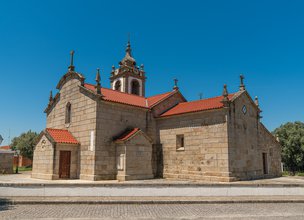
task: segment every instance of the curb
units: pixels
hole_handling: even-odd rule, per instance
[[[225,200],[210,199],[202,200],[186,200],[188,199],[180,200],[176,200],[175,201],[173,197],[172,200],[42,200],[20,200],[16,199],[10,200],[0,200],[0,206],[3,205],[40,205],[63,204],[67,205],[74,204],[89,204],[93,205],[99,204],[103,205],[126,204],[138,204],[136,205],[143,204],[221,204],[244,203],[304,203],[304,199],[256,199],[258,198],[250,199],[237,199],[229,198]]]
[[[289,184],[283,183],[97,183],[99,182],[93,183],[6,183],[0,182],[0,187],[115,187],[119,188],[132,187],[143,187],[141,188],[150,187],[158,188],[173,187],[178,187],[182,188],[187,187],[240,187],[267,187],[271,188],[282,187],[286,188],[295,187],[304,188],[304,183],[287,183]]]

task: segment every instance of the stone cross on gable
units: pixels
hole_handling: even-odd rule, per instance
[[[100,72],[100,68],[97,68],[96,79],[95,77],[96,84],[95,89],[96,87],[96,93],[101,95],[101,85],[100,80],[101,82]]]
[[[178,89],[177,82],[178,84],[178,79],[175,78],[174,81],[174,85],[173,89],[177,90]]]
[[[240,76],[240,89],[241,91],[245,90],[244,79],[245,78],[242,73]]]
[[[75,51],[73,49],[70,53],[71,57],[70,66],[69,67],[69,71],[74,71],[75,68],[73,64],[74,60],[74,55]]]
[[[73,49],[70,53],[71,57],[71,66],[73,66],[73,59],[75,51]]]

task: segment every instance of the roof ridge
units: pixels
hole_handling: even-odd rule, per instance
[[[123,92],[116,90],[110,89],[112,88],[101,87],[101,89],[104,89],[115,92],[128,95],[140,98],[145,99],[145,97],[137,95],[124,92]],[[86,83],[85,84],[85,85],[96,86],[94,84]]]
[[[63,129],[51,128],[47,128],[45,129],[56,130],[61,130],[68,131],[68,129]]]
[[[137,97],[144,99],[148,99],[156,96],[168,94],[173,92],[175,91],[171,91],[159,94],[154,95],[147,97],[137,95],[124,92],[123,92],[116,90],[110,89],[112,88],[101,87],[101,89],[105,89],[111,91],[120,93],[132,96]],[[89,83],[85,83],[85,85],[96,86],[93,84]]]
[[[176,105],[167,111],[166,111],[160,115],[160,117],[164,117],[174,115],[184,114],[194,112],[209,110],[214,109],[219,109],[224,107],[222,102],[222,96],[215,96],[217,97],[213,97],[205,99],[198,100],[187,102],[181,102]],[[228,94],[230,98],[234,97],[235,93]]]
[[[122,134],[114,138],[114,141],[122,141],[130,139],[132,137],[140,131],[141,131],[141,129],[137,127],[131,129],[130,128],[125,130]]]
[[[222,97],[222,95],[217,96],[211,97],[204,99],[196,100],[184,102],[178,103],[179,104],[186,103],[190,103],[204,101],[212,99],[214,99]],[[237,93],[231,93],[227,95],[231,96],[229,95],[234,95]]]
[[[157,95],[147,98],[146,99],[148,103],[148,107],[151,108],[162,102],[164,100],[171,96],[171,95],[176,93],[176,90],[175,90],[173,91],[172,91],[165,93]],[[150,98],[154,98],[158,96],[165,96],[163,97],[162,98],[158,100],[154,103],[150,105],[149,102],[148,98],[149,99]]]
[[[160,93],[162,94],[158,94],[151,96],[145,98],[147,99],[157,96],[168,94],[173,92],[175,91],[168,91],[170,92]]]
[[[79,142],[69,130],[62,129],[50,128],[46,128],[44,132],[46,135],[47,136],[48,136],[56,143],[76,144],[79,144]]]

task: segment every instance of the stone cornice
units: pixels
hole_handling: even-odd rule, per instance
[[[81,83],[81,85],[84,85],[85,78],[82,74],[72,71],[68,71],[60,80],[57,85],[56,88],[60,90],[65,83],[71,79],[78,79]]]
[[[48,105],[45,109],[44,112],[45,113],[49,114],[49,113],[58,102],[60,99],[60,93],[57,93],[53,99]]]

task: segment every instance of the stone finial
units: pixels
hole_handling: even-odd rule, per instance
[[[101,79],[100,74],[100,70],[101,69],[97,68],[96,79],[95,77],[96,84],[95,89],[96,87],[96,92],[97,94],[101,94],[101,85],[100,83]]]
[[[222,94],[223,98],[221,102],[224,104],[224,107],[228,107],[229,106],[229,102],[228,93],[227,86],[228,85],[224,84],[223,89],[223,93]]]
[[[130,66],[128,67],[136,68],[136,62],[134,58],[133,58],[131,53],[132,49],[131,48],[130,39],[128,39],[128,43],[127,44],[125,52],[126,51],[125,57],[119,62],[119,64],[120,66],[125,65]]]
[[[178,83],[178,79],[175,78],[174,81],[174,85],[173,89],[176,90],[178,90],[179,89],[177,83]]]
[[[260,109],[258,97],[256,95],[255,98],[254,102],[258,109],[258,119],[261,119],[263,117],[261,116],[262,110]]]
[[[144,64],[141,64],[140,66],[140,70],[144,71]]]
[[[75,51],[73,49],[70,53],[71,56],[70,65],[68,68],[69,71],[74,71],[75,70],[75,66],[73,65],[74,59],[74,55]]]
[[[257,96],[255,96],[255,98],[254,102],[257,107],[259,107],[259,101]]]
[[[50,104],[53,100],[53,98],[52,91],[50,91],[49,102]]]
[[[228,85],[224,84],[223,89],[223,94],[222,92],[223,99],[224,101],[228,101],[229,100],[228,97],[228,93],[227,86]]]
[[[111,74],[114,75],[115,71],[115,66],[113,64],[112,67]]]
[[[244,80],[245,78],[242,73],[240,76],[240,91],[244,91],[245,89]]]
[[[130,38],[129,37],[126,49],[126,53],[131,57],[132,57],[131,52],[132,51],[130,42]]]

